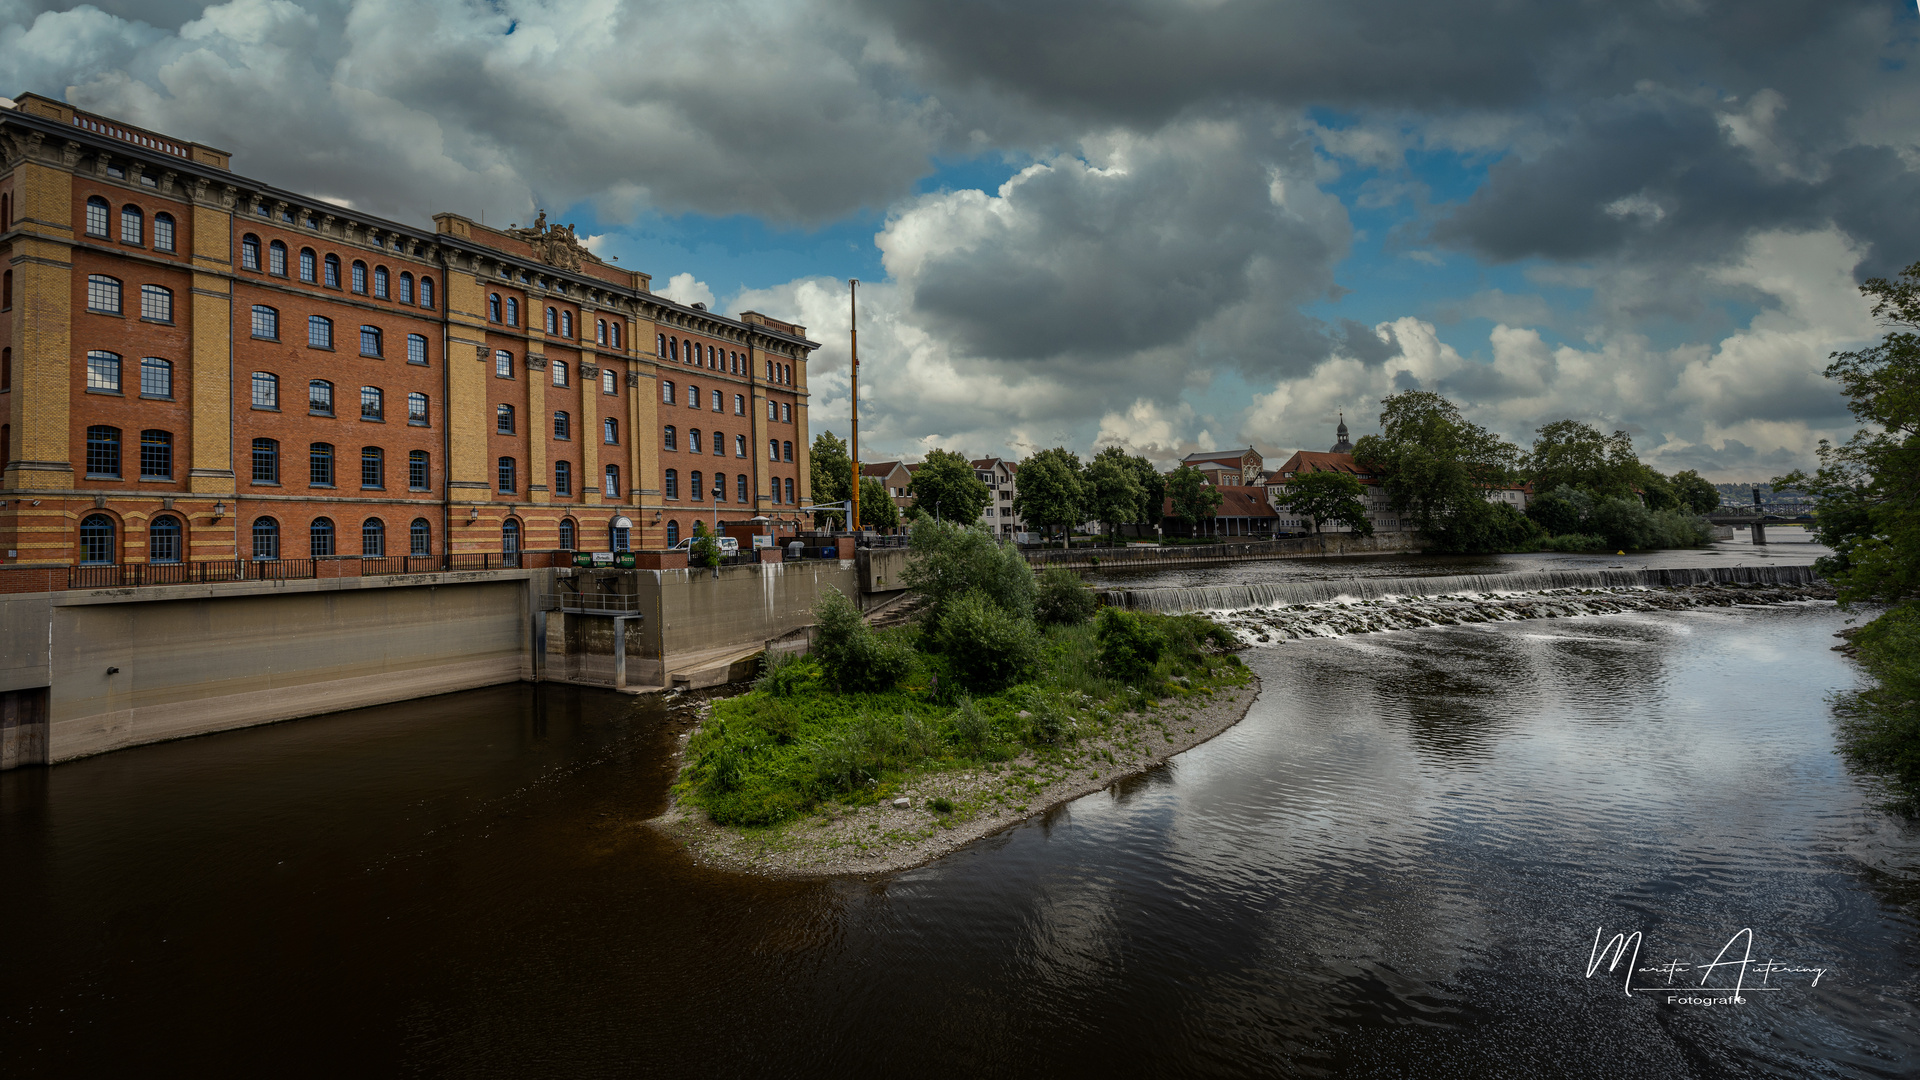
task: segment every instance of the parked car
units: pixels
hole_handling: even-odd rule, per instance
[[[719,547],[720,553],[724,556],[731,556],[739,553],[739,543],[736,538],[729,536],[713,536]],[[690,552],[695,538],[690,536],[683,539],[670,550]]]

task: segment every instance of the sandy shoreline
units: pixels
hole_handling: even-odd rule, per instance
[[[923,775],[904,791],[912,805],[899,809],[888,803],[866,807],[823,806],[792,822],[763,829],[737,829],[714,824],[699,809],[672,803],[666,812],[646,823],[679,842],[700,864],[764,877],[805,878],[886,874],[917,867],[1070,801],[1145,772],[1231,728],[1245,716],[1261,686],[1251,673],[1242,685],[1196,690],[1167,698],[1143,714],[1128,714],[1114,721],[1106,734],[1084,737],[1045,760],[1028,753],[1002,763]],[[929,804],[938,797],[952,802],[951,813],[935,813]],[[682,762],[690,730],[681,736],[675,772]]]

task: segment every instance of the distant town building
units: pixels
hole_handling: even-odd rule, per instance
[[[912,480],[911,468],[899,460],[879,462],[862,462],[862,477],[878,479],[901,513],[914,504],[914,499],[909,490]]]
[[[1354,445],[1350,442],[1348,429],[1344,422],[1344,414],[1341,412],[1336,432],[1336,441],[1328,452],[1336,454],[1352,454]]]
[[[997,457],[977,458],[970,462],[978,479],[987,486],[990,498],[982,513],[981,522],[989,531],[998,536],[1008,537],[1027,531],[1023,520],[1015,513],[1013,501],[1016,490],[1016,464]]]
[[[1164,499],[1162,507],[1163,531],[1168,536],[1216,536],[1226,538],[1271,538],[1275,533],[1279,513],[1271,503],[1265,487],[1257,485],[1215,485],[1222,498],[1211,519],[1204,521],[1196,528],[1175,515],[1171,498]]]
[[[1182,459],[1182,466],[1190,466],[1200,471],[1209,484],[1216,486],[1233,486],[1257,484],[1263,465],[1262,456],[1250,446],[1245,449],[1191,454]]]

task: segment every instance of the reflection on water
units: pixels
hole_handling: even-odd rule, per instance
[[[164,745],[0,778],[0,851],[12,916],[0,1010],[0,1070],[9,1075],[118,1074],[190,1060],[203,1073],[460,1075],[997,1073],[1034,1075],[1901,1076],[1920,1052],[1914,883],[1920,879],[1920,839],[1870,812],[1833,757],[1824,695],[1853,677],[1829,646],[1844,617],[1829,607],[1697,611],[1399,632],[1249,651],[1265,689],[1245,723],[1164,767],[921,869],[884,879],[802,883],[744,880],[696,869],[634,822],[660,807],[677,719],[648,704],[580,690],[503,688]],[[1764,956],[1831,969],[1816,989],[1798,974],[1743,1006],[1683,1008],[1585,969],[1596,927],[1644,933],[1644,962],[1707,961],[1732,932],[1751,926]]]

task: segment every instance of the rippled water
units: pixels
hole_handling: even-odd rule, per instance
[[[1902,1076],[1920,1056],[1920,837],[1869,810],[1834,758],[1825,695],[1855,677],[1830,644],[1845,615],[1814,607],[1708,610],[1385,633],[1249,651],[1265,689],[1245,722],[1162,769],[915,871],[880,879],[808,883],[746,881],[697,869],[633,822],[659,808],[677,718],[603,694],[505,688],[129,751],[56,768],[0,775],[0,848],[10,919],[0,1003],[0,1072],[13,1076],[188,1071],[209,1075],[831,1075]],[[1686,1007],[1587,967],[1595,930],[1643,932],[1642,964],[1707,962],[1734,932],[1752,928],[1756,954],[1828,973],[1775,975],[1743,1005]]]

